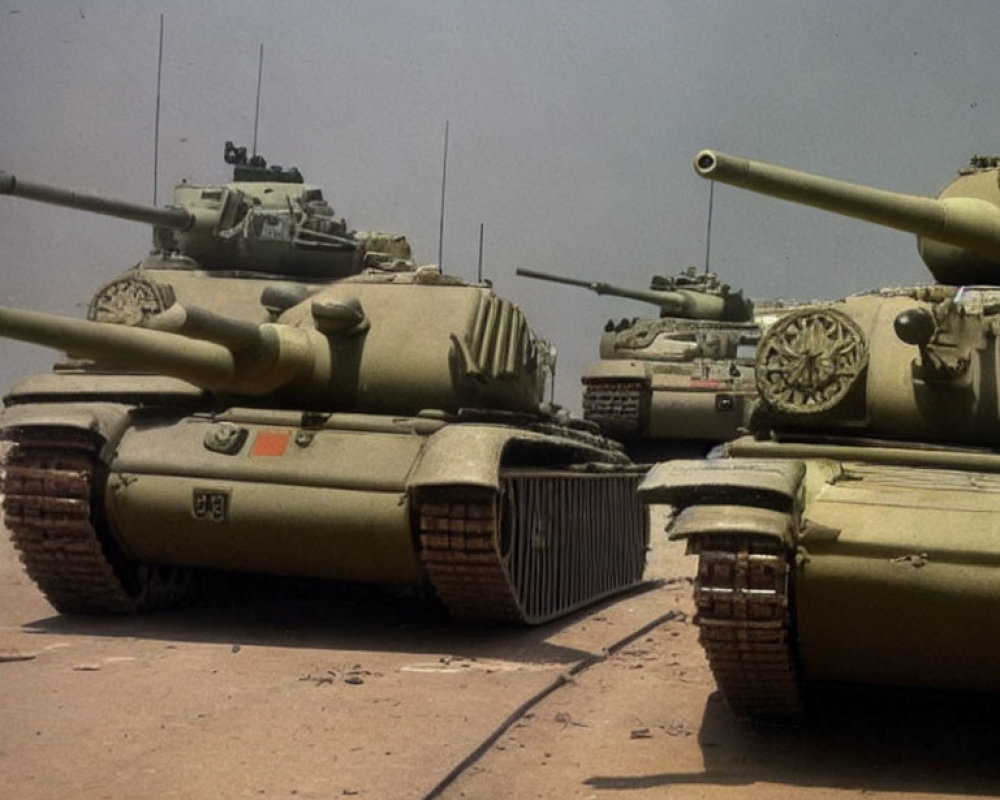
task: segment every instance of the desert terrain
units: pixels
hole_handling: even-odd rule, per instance
[[[534,629],[488,628],[452,623],[432,600],[357,593],[333,596],[264,591],[214,606],[123,618],[57,616],[25,574],[6,535],[0,541],[0,764],[5,796],[19,800],[130,798],[583,798],[962,797],[1000,794],[998,702],[983,698],[832,688],[811,694],[812,720],[801,727],[757,728],[734,719],[716,691],[691,621],[690,578],[694,563],[663,535],[662,515],[655,516],[646,583],[637,590],[561,621]]]

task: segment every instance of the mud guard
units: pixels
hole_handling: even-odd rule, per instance
[[[100,437],[103,441],[102,460],[107,461],[108,449],[115,446],[128,426],[133,407],[125,404],[102,402],[74,403],[57,402],[53,403],[36,403],[7,406],[0,415],[0,438],[11,438],[10,430],[37,428],[60,428],[77,430]]]
[[[691,506],[710,506],[731,505],[766,509],[787,514],[793,512],[799,504],[801,489],[806,470],[804,462],[770,459],[710,459],[706,460],[675,460],[657,464],[647,473],[638,490],[641,499],[648,504],[670,504],[678,511]]]
[[[767,537],[776,539],[786,546],[792,547],[795,540],[790,514],[769,509],[745,506],[717,505],[698,505],[685,507],[672,521],[669,528],[669,540],[686,540],[697,537],[745,535]]]
[[[607,452],[588,447],[585,443],[571,439],[554,439],[552,435],[512,427],[474,424],[461,424],[444,427],[430,436],[405,483],[408,491],[430,486],[451,485],[477,486],[497,490],[500,484],[500,465],[512,445],[559,453],[566,464],[596,461],[608,462]]]

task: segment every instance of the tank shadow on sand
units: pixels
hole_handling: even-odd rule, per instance
[[[1000,782],[1000,766],[994,758],[1000,744],[1000,730],[997,726],[1000,700],[990,697],[942,693],[829,687],[814,691],[809,697],[810,717],[804,726],[755,726],[733,717],[718,691],[708,698],[699,735],[705,768],[702,773],[668,773],[628,776],[593,776],[584,783],[599,790],[632,790],[679,785],[736,786],[762,782],[799,787],[895,792],[932,792],[946,794],[994,794]]]
[[[621,601],[660,587],[661,581],[647,581],[632,589],[549,623],[533,627],[524,627],[461,622],[452,619],[437,599],[427,593],[408,589],[395,590],[383,586],[259,578],[240,578],[235,592],[214,603],[131,616],[58,615],[25,623],[22,628],[27,633],[116,637],[289,648],[319,648],[333,650],[362,650],[460,654],[464,656],[533,662],[573,663],[592,655],[588,652],[547,642],[562,630]]]

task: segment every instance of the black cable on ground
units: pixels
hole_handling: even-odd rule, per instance
[[[658,617],[622,638],[603,650],[600,654],[593,654],[577,662],[558,676],[550,683],[515,709],[491,732],[489,736],[456,766],[424,796],[423,800],[435,800],[462,774],[480,759],[499,739],[505,733],[532,708],[553,692],[567,683],[572,682],[572,678],[596,664],[602,662],[632,642],[653,630],[666,622],[683,616],[682,612],[673,610]]]

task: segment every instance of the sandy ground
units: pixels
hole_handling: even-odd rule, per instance
[[[0,795],[12,798],[412,798],[702,798],[987,796],[1000,793],[1000,704],[981,698],[828,690],[813,696],[814,720],[802,728],[755,728],[733,719],[716,691],[689,618],[691,561],[656,526],[645,588],[556,624],[528,630],[488,629],[450,623],[433,603],[383,598],[324,600],[260,596],[237,604],[129,618],[60,617],[29,582],[5,537],[0,546]],[[676,614],[604,658],[605,649],[670,613]],[[555,686],[545,698],[508,720],[523,703]],[[506,721],[512,723],[505,733],[484,746]]]

